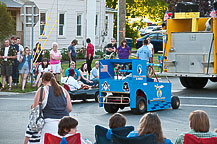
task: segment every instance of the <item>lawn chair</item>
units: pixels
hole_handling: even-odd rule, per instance
[[[112,137],[112,144],[157,144],[157,140],[156,135],[151,134],[145,135],[134,137],[129,137],[119,136],[115,134],[114,134],[110,137]]]
[[[71,136],[69,136],[65,138],[66,137],[61,138],[53,135],[49,133],[45,133],[44,144],[81,144],[81,140],[80,133],[77,133]]]
[[[184,139],[184,144],[217,144],[217,137],[205,138],[199,138],[191,134],[185,134]]]
[[[111,140],[106,137],[106,135],[108,131],[108,129],[98,125],[96,125],[95,128],[95,134],[96,144],[111,144]],[[125,126],[127,127],[117,128],[113,129],[112,132],[112,133],[117,135],[124,136],[126,137],[130,132],[134,130],[134,127],[132,126]]]

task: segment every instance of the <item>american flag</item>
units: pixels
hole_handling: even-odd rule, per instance
[[[216,11],[213,9],[210,14],[211,17],[214,18],[216,17]]]
[[[107,72],[108,70],[108,65],[102,65],[101,70],[101,72]]]
[[[167,11],[166,12],[164,16],[164,20],[165,22],[168,18],[169,20],[169,17]]]

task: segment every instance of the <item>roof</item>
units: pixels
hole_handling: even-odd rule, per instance
[[[115,9],[106,7],[106,12],[111,12],[114,13],[118,11]]]
[[[7,7],[16,8],[21,8],[22,6],[23,5],[13,0],[0,0],[0,2],[4,3],[4,5],[5,3]]]

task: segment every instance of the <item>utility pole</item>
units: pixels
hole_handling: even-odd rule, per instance
[[[118,15],[119,19],[119,24],[118,22],[119,26],[119,44],[120,46],[120,42],[125,39],[125,35],[126,23],[126,0],[119,0],[119,4],[117,5],[119,5],[118,10],[119,11]]]

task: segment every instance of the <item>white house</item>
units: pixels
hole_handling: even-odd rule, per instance
[[[39,7],[39,22],[35,25],[34,30],[34,43],[39,41],[47,20],[50,12],[51,15],[46,28],[45,33],[42,39],[42,46],[47,38],[56,20],[58,21],[47,42],[45,46],[45,50],[51,48],[52,42],[56,42],[59,44],[59,48],[67,48],[73,39],[77,39],[78,43],[77,48],[81,48],[86,46],[86,38],[90,38],[96,49],[102,48],[107,43],[108,43],[113,36],[113,31],[114,11],[108,10],[105,6],[105,0],[34,0],[35,4]],[[31,28],[27,28],[26,37],[26,44],[30,46],[31,44]]]

